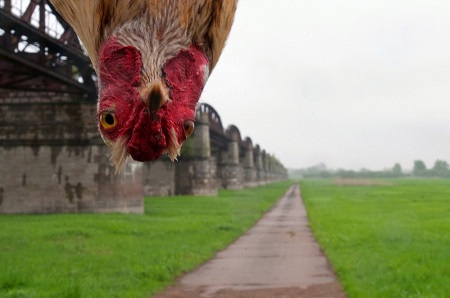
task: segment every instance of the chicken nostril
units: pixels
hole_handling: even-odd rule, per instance
[[[163,98],[161,90],[159,86],[160,85],[155,85],[150,92],[148,96],[148,106],[152,114],[155,114],[160,107],[162,106]]]
[[[142,85],[139,91],[143,102],[147,108],[148,112],[152,115],[156,115],[159,109],[165,105],[166,103],[170,102],[170,98],[168,97],[166,88],[160,79],[154,81],[149,85]]]

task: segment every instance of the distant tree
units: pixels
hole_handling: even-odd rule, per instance
[[[449,166],[447,162],[443,160],[441,160],[437,159],[432,169],[430,174],[434,176],[444,177],[449,176]]]
[[[434,170],[448,170],[449,166],[447,162],[443,160],[441,160],[437,159],[433,167]]]
[[[400,164],[399,163],[395,163],[394,167],[393,167],[392,171],[395,176],[401,176],[402,174],[402,169]]]
[[[415,160],[414,163],[413,172],[415,176],[423,176],[425,175],[427,170],[424,162],[420,160]]]

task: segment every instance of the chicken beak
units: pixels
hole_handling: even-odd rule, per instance
[[[163,106],[170,101],[166,90],[162,84],[160,79],[152,84],[149,88],[146,88],[141,91],[141,96],[144,103],[149,109],[150,113],[153,115]]]

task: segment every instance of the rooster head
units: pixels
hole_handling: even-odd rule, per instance
[[[237,5],[237,0],[194,0],[190,1],[168,0],[135,0],[131,1],[91,0],[50,0],[53,6],[72,27],[84,45],[99,79],[98,124],[101,136],[112,151],[111,160],[118,171],[128,156],[139,161],[155,160],[165,153],[173,160],[177,158],[182,144],[193,131],[196,105],[199,99],[207,77],[213,70],[219,59],[232,26]]]
[[[98,125],[101,136],[112,152],[111,159],[118,172],[129,154],[136,161],[149,161],[157,159],[165,152],[174,161],[179,154],[182,144],[192,133],[194,129],[195,109],[208,75],[208,60],[200,48],[194,45],[182,50],[162,63],[160,71],[148,71],[143,63],[141,53],[137,48],[121,44],[112,36],[101,48],[99,63],[99,74],[100,84],[98,108]]]

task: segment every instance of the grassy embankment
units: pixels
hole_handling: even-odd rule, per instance
[[[263,187],[238,191],[221,191],[218,197],[191,197],[185,196],[162,198],[145,198],[145,215],[105,214],[13,215],[0,216],[0,297],[15,297],[19,298],[38,297],[122,297],[147,297],[173,282],[175,277],[194,268],[214,255],[216,251],[222,249],[247,230],[261,217],[288,188],[290,182],[282,182]]]
[[[335,185],[329,180],[305,180],[301,182],[302,191],[314,233],[330,259],[349,297],[450,297],[450,180],[428,179],[430,180],[386,180],[380,185],[343,185],[341,180]]]

